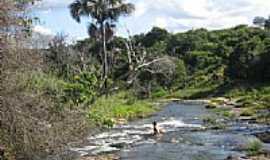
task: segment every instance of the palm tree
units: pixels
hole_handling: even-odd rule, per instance
[[[72,17],[80,24],[81,17],[88,17],[91,21],[88,27],[88,32],[89,36],[95,38],[97,41],[102,43],[103,54],[99,53],[102,61],[104,86],[106,93],[107,88],[108,70],[109,70],[108,65],[108,56],[106,43],[113,37],[115,25],[121,15],[128,15],[132,13],[135,8],[133,4],[129,3],[124,3],[123,0],[76,0],[69,6]]]

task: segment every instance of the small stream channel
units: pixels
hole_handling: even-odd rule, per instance
[[[225,130],[210,130],[205,128],[203,121],[203,117],[210,116],[214,116],[214,114],[205,109],[204,105],[200,104],[196,104],[170,103],[163,110],[149,118],[132,122],[127,125],[122,125],[116,126],[109,131],[88,137],[88,140],[84,146],[70,149],[75,152],[80,156],[95,155],[110,153],[117,153],[122,160],[223,160],[230,155],[235,156],[244,156],[245,152],[241,148],[245,147],[250,141],[256,139],[256,137],[251,135],[256,132],[265,131],[270,131],[270,127],[261,125],[251,124],[241,122],[237,123],[231,123],[229,128]],[[157,121],[159,126],[165,129],[166,133],[161,136],[152,136],[152,121]],[[269,145],[264,144],[264,147],[270,149]]]

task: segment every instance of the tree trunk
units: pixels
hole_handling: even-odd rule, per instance
[[[104,57],[103,72],[104,88],[106,96],[107,98],[108,94],[108,83],[107,85],[108,81],[107,83],[108,79],[108,58],[106,44],[106,29],[104,23],[102,23],[102,31],[103,47]]]

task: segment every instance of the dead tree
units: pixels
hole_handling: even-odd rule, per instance
[[[135,85],[136,88],[141,88],[146,91],[148,95],[151,89],[151,82],[150,84],[149,82],[147,86],[142,87],[138,81],[138,77],[141,73],[146,72],[147,72],[152,75],[160,75],[165,78],[170,79],[174,73],[176,66],[174,63],[173,58],[166,56],[153,56],[158,54],[156,54],[148,53],[146,49],[140,45],[136,45],[135,46],[130,37],[125,43],[126,51],[128,62],[128,73],[127,84],[130,86]]]

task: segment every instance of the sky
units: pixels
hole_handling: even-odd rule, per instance
[[[245,24],[252,25],[252,21],[255,16],[259,16],[268,17],[270,14],[270,0],[126,0],[126,2],[130,2],[134,4],[136,9],[134,13],[127,17],[121,17],[117,25],[117,35],[122,36],[127,36],[127,28],[133,36],[133,34],[145,33],[151,30],[153,26],[164,28],[171,32],[183,32],[191,29],[204,28],[211,30],[232,27],[241,24]],[[87,25],[91,19],[85,19],[80,23],[78,23],[71,18],[68,5],[75,0],[42,0],[33,8],[32,13],[36,16],[40,18],[40,22],[34,26],[34,31],[46,35],[54,35],[58,33],[62,33],[68,35],[70,40],[79,40],[87,37]]]

